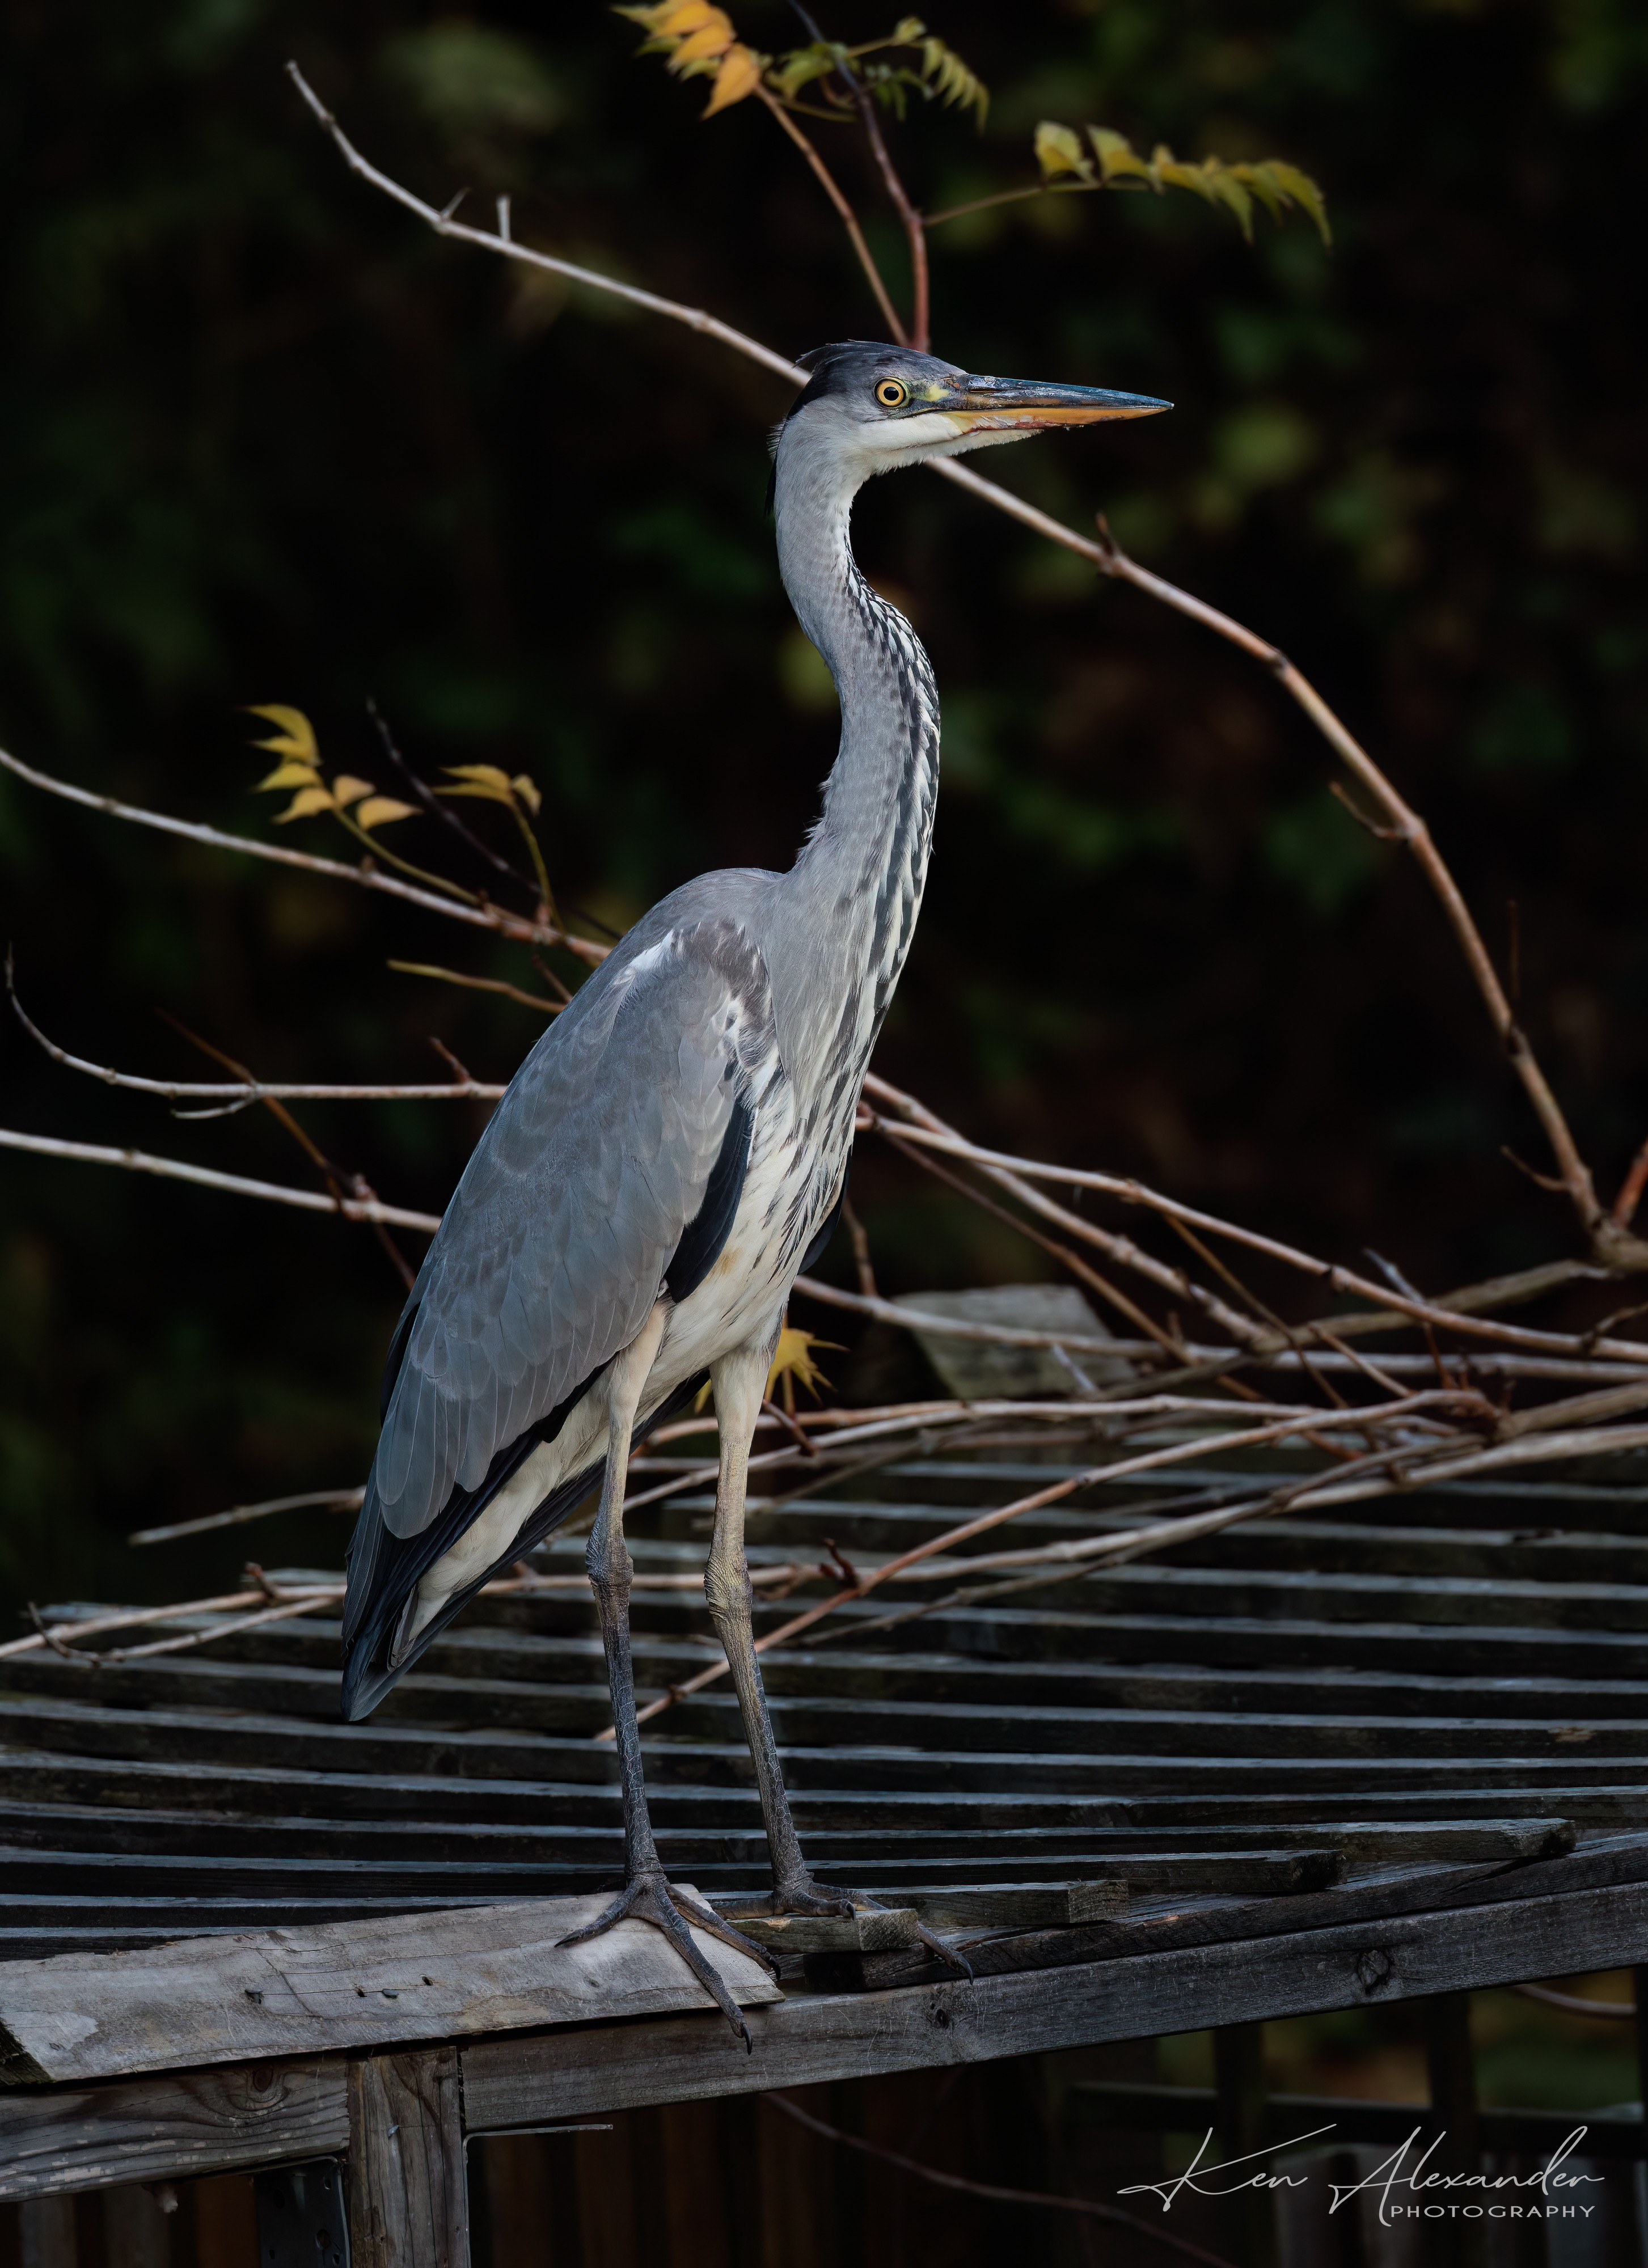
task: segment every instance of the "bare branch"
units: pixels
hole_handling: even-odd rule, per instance
[[[842,221],[859,262],[868,281],[892,340],[901,346],[908,345],[909,339],[868,247],[854,210],[810,139],[800,129],[783,105],[763,85],[757,86],[756,92],[789,138],[802,152]]]
[[[391,970],[465,988],[495,993],[548,1014],[557,1014],[565,1004],[535,996],[504,981],[480,977],[428,964],[414,963],[391,959],[385,964]]]
[[[737,350],[780,374],[804,383],[806,375],[780,356],[706,313],[668,299],[603,274],[549,254],[531,251],[508,234],[473,229],[453,219],[448,210],[438,210],[378,170],[359,154],[310,86],[294,62],[287,62],[286,71],[311,113],[329,135],[351,171],[410,211],[441,235],[487,249],[621,298],[644,310],[668,317]]]
[[[467,1099],[498,1100],[507,1091],[504,1085],[480,1082],[468,1077],[442,1083],[397,1086],[337,1085],[248,1081],[210,1083],[159,1080],[126,1073],[72,1055],[46,1036],[22,1008],[12,983],[12,963],[9,954],[5,966],[7,987],[15,1013],[25,1030],[51,1059],[69,1069],[91,1077],[109,1086],[151,1094],[169,1101],[232,1101],[240,1108],[262,1101],[426,1101]]]
[[[361,1222],[414,1229],[432,1234],[440,1225],[440,1217],[383,1204],[380,1200],[342,1197],[270,1183],[135,1151],[81,1143],[0,1128],[0,1147],[62,1159],[109,1166],[239,1195]]]
[[[1240,1226],[1221,1220],[1155,1191],[1134,1179],[1046,1165],[982,1148],[948,1130],[937,1130],[931,1125],[903,1124],[901,1137],[970,1160],[981,1166],[1094,1189],[1231,1240],[1333,1287],[1421,1322],[1441,1323],[1481,1337],[1548,1351],[1566,1351],[1580,1343],[1570,1335],[1533,1332],[1408,1299],[1387,1286]],[[1608,1341],[1607,1351],[1623,1360],[1648,1360],[1648,1344]],[[872,1076],[866,1080],[866,1090],[895,1096],[898,1091]],[[1306,1336],[1313,1327],[1308,1323],[1295,1327],[1298,1335]],[[1343,1335],[1344,1322],[1334,1318],[1334,1328]]]
[[[535,883],[474,833],[447,802],[440,797],[404,758],[374,700],[367,699],[366,708],[386,755],[428,814],[440,820],[471,850],[518,887],[531,893]],[[499,199],[501,232],[507,237],[507,198]]]
[[[36,770],[0,747],[0,765],[38,788],[80,806],[218,850],[230,850],[386,894],[429,911],[529,944],[565,947],[594,967],[605,958],[609,948],[544,923],[537,923],[489,904],[468,905],[385,873],[365,862],[357,866],[253,838],[239,836],[203,824],[181,821],[78,787]]]
[[[1016,2189],[982,2182],[933,2168],[884,2146],[833,2127],[776,2092],[768,2092],[760,2099],[822,2138],[893,2166],[904,2174],[942,2189],[999,2202],[1063,2211],[1090,2217],[1106,2225],[1125,2228],[1171,2253],[1204,2264],[1204,2268],[1230,2268],[1230,2263],[1168,2230],[1159,2229],[1118,2207],[1083,2198]],[[1611,2007],[1574,2002],[1589,2013],[1614,2013]]]
[[[358,1510],[365,1494],[362,1487],[310,1491],[231,1508],[223,1512],[165,1526],[133,1532],[125,1539],[129,1546],[142,1547],[234,1525],[243,1524],[292,1510],[319,1508],[340,1511]]]
[[[917,1566],[1030,1512],[1042,1509],[1088,1487],[1112,1484],[1142,1472],[1181,1464],[1217,1451],[1223,1454],[1270,1446],[1308,1431],[1353,1426],[1359,1430],[1445,1403],[1457,1410],[1469,1403],[1488,1409],[1481,1395],[1430,1392],[1371,1410],[1300,1412],[1275,1424],[1217,1433],[1087,1469],[1009,1505],[979,1515],[870,1569],[858,1582],[815,1604],[756,1643],[757,1653],[772,1649],[813,1626],[842,1604],[862,1597]],[[638,1721],[646,1721],[729,1673],[724,1660],[680,1684],[639,1712]],[[1210,1515],[1194,1514],[1183,1521],[1159,1523],[1162,1544],[1194,1534]],[[1115,1551],[1135,1547],[1140,1536],[1133,1533],[1102,1540]],[[1537,1445],[1512,1444],[1506,1454]],[[610,1727],[595,1739],[612,1739]],[[1636,1429],[1648,1443],[1648,1428]],[[1572,1441],[1571,1434],[1551,1437]]]

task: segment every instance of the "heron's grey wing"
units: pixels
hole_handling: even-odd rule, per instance
[[[633,1338],[660,1293],[684,1233],[701,1212],[742,1097],[741,1069],[771,1031],[771,1005],[762,959],[736,924],[711,918],[683,926],[594,977],[523,1064],[465,1170],[420,1277],[420,1294],[374,1461],[372,1493],[383,1524],[397,1538],[417,1535],[435,1520],[454,1491],[477,1491],[497,1457]]]

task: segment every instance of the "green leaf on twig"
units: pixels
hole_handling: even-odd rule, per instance
[[[1090,125],[1086,129],[1091,158],[1075,129],[1053,121],[1043,121],[1036,128],[1033,148],[1045,182],[1098,187],[1135,181],[1161,194],[1170,188],[1183,188],[1230,211],[1249,242],[1253,236],[1253,207],[1256,198],[1278,222],[1291,207],[1300,207],[1315,225],[1325,246],[1333,241],[1321,188],[1299,168],[1280,158],[1230,164],[1214,155],[1196,164],[1178,159],[1166,144],[1158,144],[1148,160],[1116,129]]]

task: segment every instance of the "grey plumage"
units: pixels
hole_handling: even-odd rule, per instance
[[[780,1910],[835,1910],[844,1895],[811,1885],[794,1836],[753,1650],[742,1539],[743,1469],[772,1346],[795,1275],[842,1196],[862,1076],[914,933],[930,850],[939,757],[939,703],[927,657],[907,622],[868,587],[854,562],[847,527],[855,490],[876,473],[1060,423],[1145,414],[1165,405],[1141,397],[972,377],[930,357],[851,342],[808,357],[813,377],[775,438],[774,500],[780,570],[802,628],[828,663],[841,701],[842,736],[817,823],[788,873],[737,870],[705,875],[668,896],[627,934],[530,1052],[494,1115],[456,1189],[396,1330],[386,1385],[383,1429],[351,1553],[344,1627],[345,1713],[365,1715],[486,1579],[602,1484],[590,1558],[612,1680],[630,1853],[627,1904],[663,1926],[735,2021],[742,2021],[682,1926],[647,1827],[627,1646],[628,1560],[622,1541],[623,1447],[713,1376],[721,1440],[717,1529],[706,1587],[733,1668],[760,1785]]]

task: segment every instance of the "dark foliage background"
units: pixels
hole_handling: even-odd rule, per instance
[[[292,53],[370,152],[428,195],[512,193],[519,233],[713,309],[787,350],[874,328],[873,310],[817,191],[752,103],[709,123],[602,8],[321,6],[294,0],[14,0],[1,93],[6,212],[0,408],[0,733],[26,760],[141,802],[245,829],[268,824],[238,703],[286,700],[314,718],[329,762],[387,780],[362,708],[375,695],[418,764],[494,761],[542,783],[551,865],[567,899],[614,925],[705,865],[788,861],[834,740],[779,587],[763,517],[764,436],[785,389],[706,342],[443,245],[345,175],[280,73]],[[1135,554],[1275,637],[1310,671],[1430,817],[1497,947],[1519,901],[1524,1012],[1607,1185],[1648,1127],[1648,931],[1640,882],[1648,774],[1648,645],[1640,578],[1642,280],[1627,239],[1648,34],[1628,0],[955,0],[934,23],[996,90],[988,131],[929,114],[903,140],[915,190],[930,209],[1026,177],[1037,119],[1097,120],[1187,154],[1287,155],[1326,183],[1338,247],[1260,220],[1256,249],[1190,197],[1039,200],[937,232],[936,346],[968,365],[1170,394],[1172,417],[998,456],[987,468],[1080,525],[1101,504]],[[1333,804],[1326,751],[1251,665],[925,476],[865,497],[860,552],[928,639],[946,698],[946,781],[928,907],[880,1063],[979,1134],[1129,1169],[1335,1254],[1377,1243],[1431,1287],[1566,1249],[1567,1218],[1499,1158],[1537,1141],[1419,879]],[[360,1475],[399,1285],[368,1234],[151,1182],[7,1155],[0,1190],[0,1588],[175,1595],[238,1565],[248,1540],[126,1557],[129,1528]],[[481,1075],[506,1074],[536,1029],[529,1011],[388,973],[391,954],[534,981],[526,956],[366,898],[174,845],[0,781],[0,867],[25,998],[59,1039],[126,1067],[206,1076],[160,1008],[272,1075],[429,1077],[437,1033]],[[301,1181],[304,1161],[266,1115],[202,1128],[56,1071],[5,1029],[4,1121]],[[864,1160],[858,1189],[889,1287],[1038,1272],[1035,1254],[883,1161]],[[316,1138],[395,1200],[439,1209],[480,1122],[463,1106],[305,1113]],[[252,1531],[271,1560],[339,1550],[339,1525],[318,1519]],[[840,159],[892,274],[901,249],[853,154]],[[798,37],[772,0],[734,11],[762,46]],[[868,37],[883,12],[843,0],[829,28]],[[396,845],[434,855],[424,821]]]

